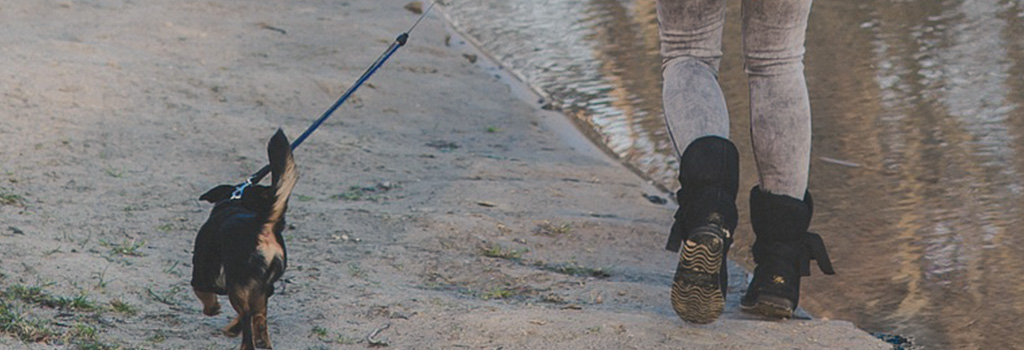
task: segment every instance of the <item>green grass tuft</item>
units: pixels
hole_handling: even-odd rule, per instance
[[[508,249],[501,246],[497,244],[493,244],[489,247],[482,248],[482,254],[487,257],[498,258],[509,260],[520,260],[523,253],[528,252],[528,249]]]
[[[64,297],[54,296],[44,291],[42,286],[36,286],[12,285],[1,293],[4,298],[16,300],[45,307],[56,308],[72,311],[92,311],[97,309],[96,304],[89,300],[87,296],[83,294],[75,297]]]
[[[585,277],[606,278],[611,277],[611,273],[603,268],[594,268],[582,266],[574,262],[558,264],[551,264],[543,265],[542,269],[549,271],[567,275]]]
[[[7,192],[0,192],[0,205],[19,205],[24,202],[24,198],[20,195],[15,194]]]
[[[114,311],[129,316],[133,316],[138,313],[138,309],[125,302],[120,299],[115,299],[110,301],[110,304]]]
[[[507,299],[516,295],[516,292],[507,288],[501,287],[495,287],[481,294],[480,298],[484,300]]]
[[[328,331],[326,328],[319,326],[314,326],[312,330],[311,329],[311,334],[315,336],[320,339],[324,339],[324,338],[328,337]]]
[[[133,239],[131,240],[124,240],[118,244],[105,241],[101,241],[100,244],[110,249],[110,252],[115,255],[126,256],[136,256],[134,257],[145,256],[140,250],[145,244],[145,241],[137,241]]]
[[[61,308],[66,310],[83,311],[92,311],[98,309],[98,307],[84,295],[80,295],[78,296],[69,298],[67,297],[56,297],[56,304]]]
[[[0,300],[0,333],[8,335],[19,339],[24,342],[31,343],[36,343],[45,341],[53,337],[55,333],[50,327],[48,322],[41,320],[27,318],[24,314],[17,311],[5,301]]]
[[[548,221],[545,221],[537,225],[535,232],[538,233],[553,236],[567,234],[573,230],[572,223],[568,222],[563,223],[559,224],[555,224]]]

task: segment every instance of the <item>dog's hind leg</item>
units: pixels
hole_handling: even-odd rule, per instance
[[[232,305],[238,314],[235,320],[225,328],[225,335],[232,337],[237,336],[240,327],[242,339],[240,349],[245,350],[249,350],[254,349],[254,338],[252,313],[252,309],[250,303],[252,292],[250,286],[229,288],[228,294]]]
[[[236,298],[232,296],[233,294],[229,292],[229,299],[232,305],[236,312],[236,316],[223,330],[224,335],[230,338],[236,337],[241,333],[242,329],[242,320],[243,312],[240,307],[240,302],[236,301]]]
[[[239,313],[223,330],[223,334],[227,337],[232,338],[237,337],[241,333],[242,329],[242,325],[241,321],[242,317]]]
[[[251,314],[246,314],[241,317],[242,331],[242,342],[240,346],[240,350],[255,350],[254,334],[253,323],[253,318]]]
[[[194,292],[197,297],[203,305],[203,314],[207,316],[214,316],[220,313],[220,309],[221,307],[217,299],[217,295],[215,293],[198,291],[200,290],[194,288]]]
[[[263,293],[254,293],[250,301],[252,320],[256,348],[272,349],[267,322],[267,295]]]

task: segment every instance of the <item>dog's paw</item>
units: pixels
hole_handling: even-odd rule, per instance
[[[224,328],[223,333],[226,337],[230,338],[234,338],[239,336],[240,332],[236,330],[233,330],[229,328]]]
[[[272,346],[270,340],[266,317],[262,315],[255,315],[253,318],[255,338],[255,347],[263,349],[272,349]]]
[[[221,308],[219,304],[216,304],[211,306],[203,308],[203,314],[207,316],[215,316],[219,314],[220,314]]]
[[[233,319],[223,330],[223,334],[227,337],[232,338],[239,336],[242,330],[242,326],[238,318]]]

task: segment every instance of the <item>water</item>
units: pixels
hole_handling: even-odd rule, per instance
[[[811,12],[805,63],[815,124],[810,187],[817,201],[812,229],[824,235],[840,275],[832,277],[813,276],[804,284],[801,305],[819,317],[850,320],[863,329],[904,334],[929,348],[983,349],[1014,348],[1023,343],[1024,287],[1024,233],[1021,228],[1024,161],[1024,0],[902,0],[818,1]],[[661,118],[660,91],[660,62],[654,0],[453,0],[445,11],[499,60],[552,97],[552,102],[593,129],[593,135],[647,177],[668,188],[675,188],[676,161]],[[749,146],[745,80],[739,55],[739,1],[729,1],[721,80],[732,115],[733,138],[742,151],[743,186],[748,188],[757,182]],[[749,267],[750,231],[743,217],[734,256]],[[743,196],[740,211],[747,212]]]

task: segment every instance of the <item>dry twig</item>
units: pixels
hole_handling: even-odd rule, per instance
[[[390,327],[390,323],[388,323],[371,332],[371,333],[367,335],[366,340],[370,347],[374,347],[378,346],[385,347],[390,345],[387,338],[379,339],[375,339],[379,334]]]

